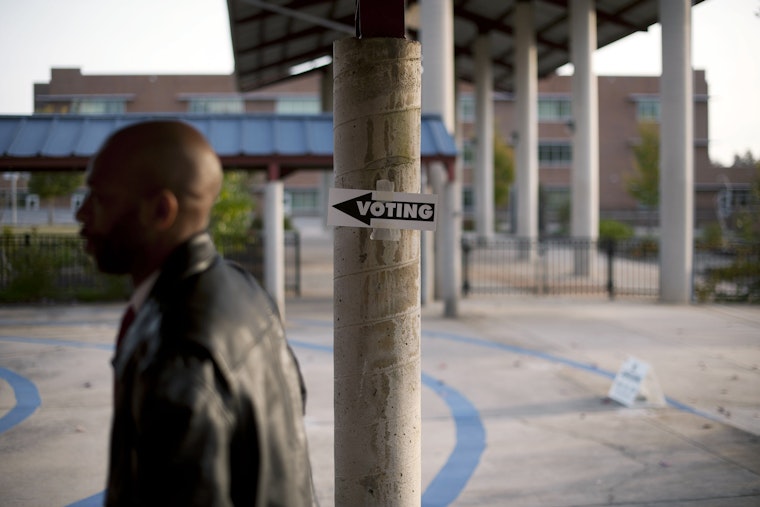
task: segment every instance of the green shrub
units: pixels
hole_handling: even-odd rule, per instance
[[[621,222],[613,220],[601,220],[599,224],[599,241],[612,240],[619,241],[631,239],[634,235],[633,228]]]
[[[0,293],[0,302],[25,302],[42,300],[50,297],[54,294],[55,266],[51,265],[50,255],[35,242],[25,247],[4,252],[5,275],[6,279],[5,290]]]
[[[702,231],[700,238],[697,241],[697,246],[706,249],[721,249],[724,244],[723,232],[721,227],[718,223],[712,222],[714,223],[707,224]]]

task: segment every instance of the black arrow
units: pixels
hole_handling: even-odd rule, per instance
[[[358,220],[369,226],[371,222],[371,216],[368,212],[364,217],[360,214],[358,202],[372,201],[372,192],[347,200],[337,204],[333,205],[334,208]]]

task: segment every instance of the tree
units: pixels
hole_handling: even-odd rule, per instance
[[[760,160],[754,163],[756,171],[754,180],[751,182],[749,201],[744,209],[739,212],[737,217],[736,224],[738,234],[741,239],[748,242],[755,243],[760,242]]]
[[[643,205],[650,208],[657,208],[659,201],[659,151],[660,143],[658,126],[653,123],[643,123],[639,125],[640,142],[633,148],[635,160],[635,173],[627,181],[627,189],[630,195]]]
[[[47,200],[48,204],[48,223],[53,225],[54,219],[54,199],[72,194],[75,191],[82,185],[83,177],[82,173],[56,172],[36,172],[31,174],[28,185],[30,193],[37,194],[42,201]]]
[[[222,188],[216,203],[211,213],[211,232],[215,239],[223,238],[232,239],[244,239],[250,230],[254,205],[254,201],[249,190],[249,174],[243,171],[230,171],[225,173]]]
[[[742,156],[735,154],[734,157],[733,167],[745,167],[749,168],[751,167],[755,167],[760,161],[756,160],[755,159],[751,151],[747,150],[745,154]]]
[[[509,191],[514,179],[514,164],[513,149],[504,142],[501,137],[497,135],[494,141],[494,205],[497,207],[506,207],[509,202]]]

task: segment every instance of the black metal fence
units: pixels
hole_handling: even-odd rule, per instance
[[[122,300],[127,298],[131,289],[127,278],[105,275],[98,272],[91,258],[85,253],[83,240],[77,236],[48,234],[26,234],[22,235],[4,234],[0,239],[0,303],[59,301],[77,301]],[[247,242],[218,240],[217,247],[224,257],[241,264],[263,283],[263,235]],[[287,292],[299,296],[301,289],[300,262],[300,238],[296,231],[285,231],[285,288]]]
[[[219,251],[226,259],[238,263],[251,273],[260,283],[264,284],[264,253],[265,237],[262,233],[249,242],[217,241],[216,245]],[[296,296],[301,296],[301,250],[300,237],[297,231],[285,231],[284,240],[285,247],[284,251],[285,259],[285,288],[286,292]]]
[[[760,243],[734,242],[722,245],[718,248],[696,247],[694,261],[694,298],[698,301],[731,301],[760,303]]]
[[[462,293],[466,296],[470,294],[533,294],[623,296],[654,298],[659,296],[659,262],[657,241],[650,239],[635,239],[622,241],[595,241],[561,238],[530,240],[511,238],[500,238],[487,241],[465,238],[462,243],[463,277]],[[694,299],[700,301],[721,300],[760,302],[760,246],[735,244],[720,250],[697,247],[695,251],[693,281]]]

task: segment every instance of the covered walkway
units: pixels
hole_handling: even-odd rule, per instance
[[[129,124],[148,120],[173,119],[187,122],[202,132],[209,140],[227,169],[267,170],[270,180],[279,179],[297,170],[332,169],[333,157],[333,127],[332,114],[303,115],[249,114],[234,115],[226,114],[222,115],[154,113],[135,113],[118,115],[56,115],[0,116],[0,171],[73,171],[84,170],[89,159],[112,132]],[[423,114],[421,121],[421,163],[438,162],[452,165],[456,156],[455,144],[438,117]]]

